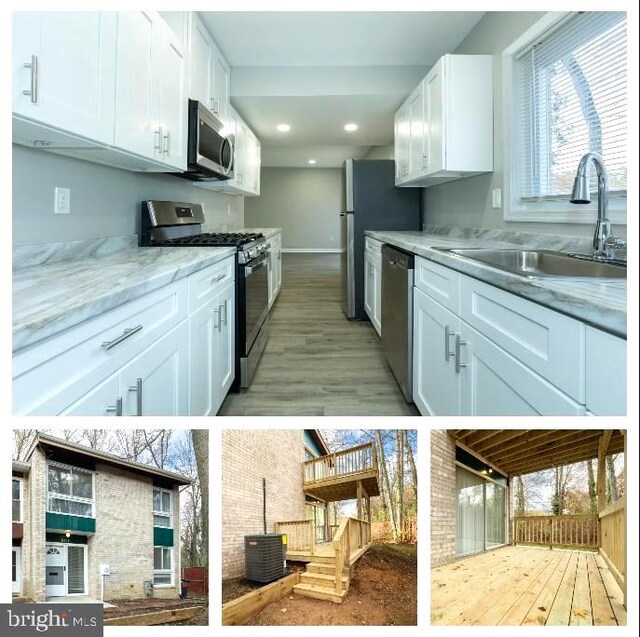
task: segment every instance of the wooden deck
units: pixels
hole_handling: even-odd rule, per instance
[[[594,552],[509,546],[466,558],[432,570],[431,593],[431,624],[439,625],[626,625],[626,611],[623,605],[623,594],[601,556]]]
[[[315,561],[320,561],[335,562],[335,549],[332,541],[315,544],[314,550],[300,551],[288,551],[286,555],[287,560],[304,562]],[[363,548],[354,547],[349,556],[349,564],[352,565],[362,556],[371,545],[370,543]]]

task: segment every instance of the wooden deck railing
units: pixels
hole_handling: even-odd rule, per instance
[[[598,514],[582,515],[540,516],[517,517],[513,518],[513,543],[529,543],[553,546],[565,546],[595,548],[599,547]]]
[[[623,497],[607,507],[599,513],[601,529],[600,527],[601,540],[600,551],[623,592],[626,600],[626,498]]]
[[[370,543],[371,539],[371,526],[366,520],[348,517],[342,520],[334,536],[333,542],[335,555],[335,579],[336,593],[340,594],[342,590],[342,573],[344,566],[348,567],[350,563],[350,558],[352,554]]]
[[[372,442],[303,462],[304,483],[315,482],[377,469],[377,462],[375,448]]]
[[[282,533],[287,535],[287,551],[310,551],[312,554],[315,549],[315,528],[313,519],[296,520],[276,522],[275,527],[277,533]]]

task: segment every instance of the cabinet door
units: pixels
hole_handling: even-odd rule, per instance
[[[276,273],[276,294],[278,294],[282,286],[282,255],[281,240],[279,236],[277,246]]]
[[[123,395],[123,414],[127,416],[143,415],[148,416],[170,416],[187,415],[188,409],[188,326],[184,321],[143,352],[121,371],[121,391]]]
[[[116,94],[116,129],[115,140],[118,147],[149,158],[161,158],[162,131],[158,115],[158,98],[154,84],[157,78],[156,67],[156,58],[160,37],[161,18],[156,12],[133,11],[118,13],[118,44]]]
[[[408,178],[409,164],[409,147],[410,125],[408,117],[408,105],[404,104],[398,112],[396,118],[396,128],[395,139],[397,140],[395,152],[396,166],[396,183],[402,183]]]
[[[109,145],[113,145],[115,113],[113,98],[115,87],[116,37],[116,14],[112,12],[46,12],[42,13],[14,13],[13,62],[13,112],[29,118]]]
[[[214,342],[220,319],[220,309],[214,298],[196,311],[189,319],[189,346],[190,350],[189,365],[189,416],[206,416],[215,414],[216,393]]]
[[[364,309],[370,320],[373,322],[375,297],[374,299],[373,259],[369,255],[365,253],[364,298]]]
[[[424,147],[426,174],[443,170],[444,166],[445,113],[444,108],[444,58],[441,58],[427,75],[424,81],[424,100],[425,114]]]
[[[62,410],[58,415],[86,416],[113,416],[122,415],[118,406],[118,401],[122,399],[119,380],[119,374],[116,372],[93,388],[84,395],[75,401],[68,407]]]
[[[624,416],[627,412],[627,371],[627,341],[591,327],[586,327],[586,406],[588,410],[597,415],[611,415]]]
[[[277,277],[276,270],[276,253],[273,246],[272,247],[269,255],[268,266],[268,304],[270,309],[275,299],[276,289],[276,281]]]
[[[167,25],[162,25],[158,56],[159,63],[156,67],[156,84],[158,91],[160,122],[162,130],[161,157],[167,164],[181,170],[186,170],[187,164],[187,102],[185,89],[187,64],[183,49],[177,37]]]
[[[229,66],[218,47],[214,45],[213,50],[213,80],[214,84],[213,91],[213,104],[212,111],[226,124],[229,116],[230,92],[230,70]]]
[[[215,412],[217,412],[229,390],[235,376],[235,285],[230,285],[217,296],[214,302],[219,309],[219,327],[215,336],[214,355],[215,359],[214,368],[214,379],[216,390]]]
[[[236,131],[234,157],[234,179],[237,186],[241,188],[246,188],[246,166],[247,162],[246,151],[246,134],[247,128],[243,121],[238,118],[236,120]]]
[[[523,365],[491,341],[465,323],[461,321],[461,332],[455,336],[460,340],[459,348],[454,345],[461,388],[461,415],[474,416],[584,415],[584,408],[531,370]]]
[[[190,12],[191,26],[189,36],[189,97],[202,103],[213,110],[214,92],[213,88],[214,76],[213,66],[214,58],[214,43],[199,17],[195,12]]]
[[[421,176],[426,170],[426,156],[423,149],[424,143],[424,85],[422,81],[411,95],[408,101],[409,141],[409,162],[408,177],[411,179]]]
[[[419,290],[414,287],[414,329],[413,356],[413,398],[422,415],[436,416],[459,415],[460,411],[459,379],[455,371],[455,363],[453,358],[455,351],[455,334],[459,327],[459,318]]]
[[[372,275],[373,273],[373,316],[372,323],[379,336],[381,336],[382,327],[381,324],[381,266],[380,262],[376,260],[373,263]]]

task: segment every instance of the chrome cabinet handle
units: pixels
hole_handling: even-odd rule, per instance
[[[214,110],[215,114],[219,115],[219,100],[218,98],[214,98]]]
[[[136,385],[129,387],[129,392],[133,393],[134,391],[136,394],[136,416],[142,416],[142,412],[143,408],[142,406],[143,398],[143,378],[137,378]]]
[[[213,112],[215,109],[215,99],[216,98],[212,97],[210,99],[210,107]]]
[[[217,308],[213,309],[214,319],[214,330],[222,331],[221,330],[221,305]]]
[[[219,282],[225,278],[226,278],[226,274],[221,274],[216,277],[211,279],[212,283],[216,283]]]
[[[226,299],[224,300],[224,304],[220,307],[224,309],[223,321],[225,326],[227,325],[227,314],[228,310],[227,308],[228,304],[228,300]]]
[[[163,135],[163,144],[162,153],[168,155],[170,154],[170,131],[167,131],[165,135]],[[166,146],[165,144],[166,141]]]
[[[38,56],[32,54],[30,63],[24,63],[23,66],[30,69],[31,73],[30,80],[30,90],[23,90],[23,95],[29,95],[32,103],[38,103],[38,86],[39,82],[38,71]]]
[[[445,361],[449,362],[448,361],[450,357],[456,355],[450,351],[450,337],[456,334],[452,331],[451,331],[449,326],[445,324]]]
[[[109,351],[114,347],[118,345],[130,337],[139,332],[144,328],[141,324],[131,328],[127,328],[117,337],[111,341],[106,341],[101,344],[101,346],[105,351]]]
[[[456,373],[460,374],[460,368],[467,367],[467,363],[461,363],[460,359],[461,347],[463,345],[467,345],[467,342],[461,340],[460,334],[456,334],[455,345],[455,355],[456,359],[455,364],[455,369]]]
[[[117,397],[115,406],[108,406],[105,410],[107,414],[113,413],[117,416],[123,416],[123,401],[122,397]]]
[[[162,127],[160,126],[154,133],[155,138],[154,149],[155,150],[161,153],[163,152],[162,149]]]

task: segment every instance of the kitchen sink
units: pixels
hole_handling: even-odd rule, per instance
[[[465,258],[484,263],[498,269],[528,277],[559,278],[602,278],[627,279],[626,262],[611,262],[594,260],[587,255],[572,255],[567,253],[543,250],[509,249],[457,248],[434,248],[440,251],[458,255]]]

